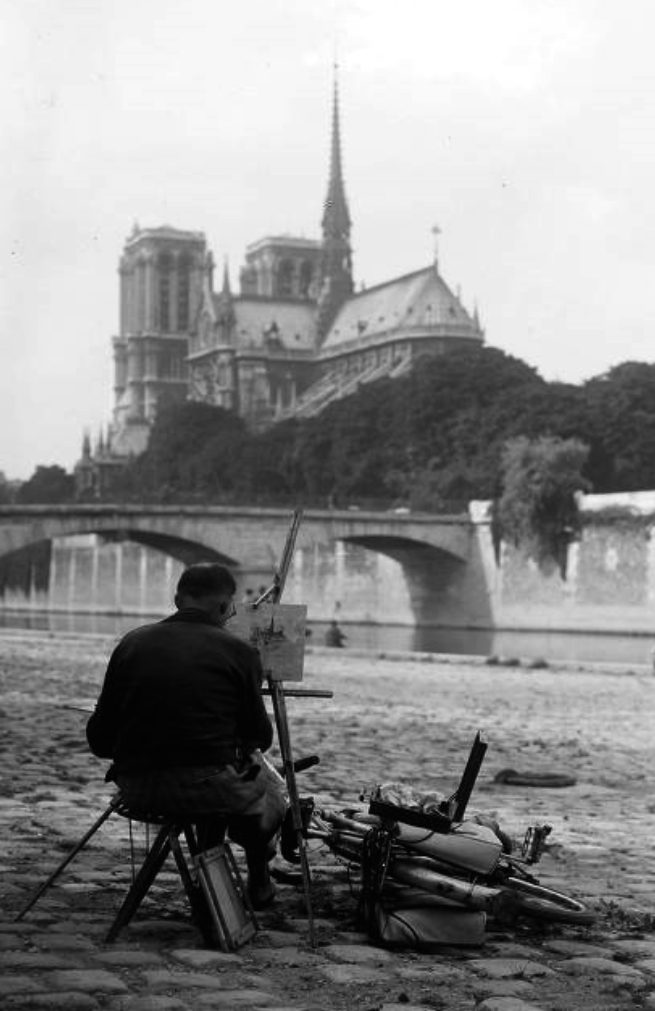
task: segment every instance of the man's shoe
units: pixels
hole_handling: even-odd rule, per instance
[[[262,910],[271,905],[275,898],[277,890],[275,884],[269,879],[254,884],[249,878],[247,887],[249,899],[254,910]]]

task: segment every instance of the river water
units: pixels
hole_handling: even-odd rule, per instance
[[[622,664],[651,665],[655,637],[578,633],[442,628],[340,621],[346,636],[345,649],[367,649],[373,651],[405,651],[497,657],[504,660],[519,658],[525,660],[604,662]],[[0,611],[0,628],[43,630],[57,632],[110,635],[118,637],[129,630],[161,616],[67,612],[9,611]],[[310,622],[308,643],[322,646],[328,622]]]

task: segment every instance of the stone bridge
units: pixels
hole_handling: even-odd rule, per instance
[[[109,540],[132,540],[163,552],[187,564],[202,560],[213,560],[268,583],[279,561],[293,512],[283,509],[214,506],[77,504],[73,505],[0,506],[0,557],[39,542],[79,534],[97,534]],[[448,516],[331,510],[307,510],[303,515],[295,547],[298,552],[344,540],[392,557],[403,567],[417,624],[426,622],[438,611],[440,622],[460,624],[473,605],[476,624],[487,608],[480,584],[476,527],[466,515]]]

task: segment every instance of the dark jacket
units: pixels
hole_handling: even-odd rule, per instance
[[[92,752],[100,757],[113,759],[115,773],[177,767],[220,765],[233,762],[238,748],[247,751],[257,747],[265,751],[272,743],[272,726],[261,696],[262,669],[258,653],[252,647],[216,625],[201,610],[181,610],[162,621],[136,629],[125,636],[112,653],[96,708],[87,725],[87,738]]]

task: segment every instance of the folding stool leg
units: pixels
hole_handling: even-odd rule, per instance
[[[126,896],[106,937],[106,943],[113,942],[121,929],[128,924],[163,865],[171,849],[169,837],[170,825],[164,825],[158,833],[135,879]]]
[[[39,887],[16,917],[14,921],[20,921],[47,889],[58,877],[66,867],[83,848],[103,823],[108,819],[118,806],[118,802],[112,801],[102,814],[51,874]]]

